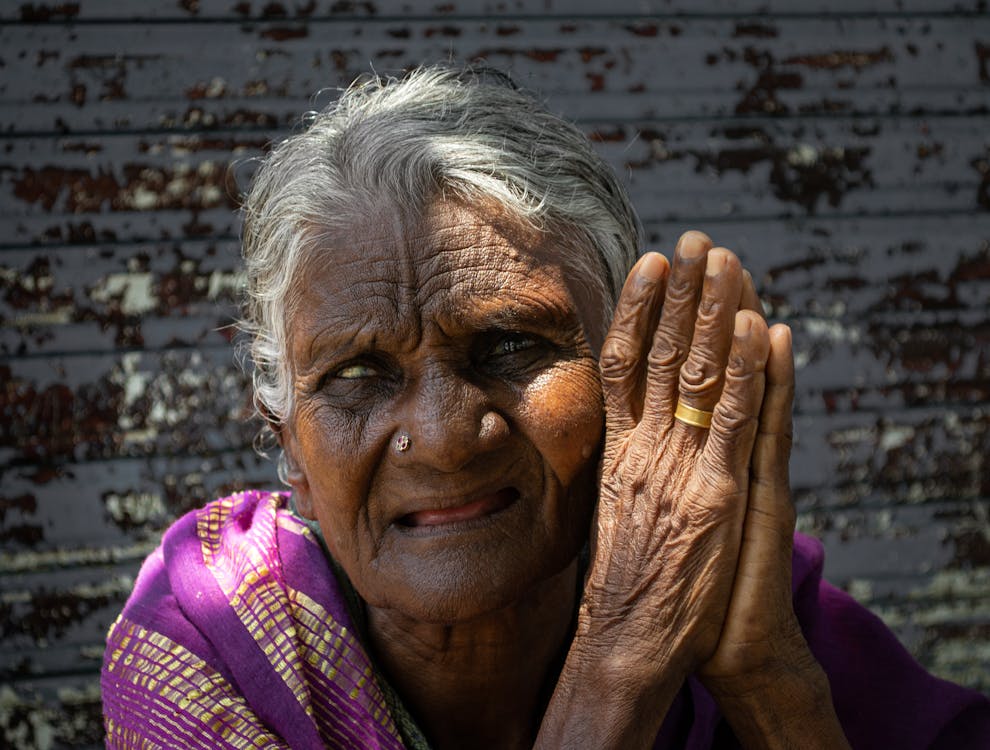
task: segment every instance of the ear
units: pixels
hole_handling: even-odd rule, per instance
[[[291,487],[293,491],[293,501],[298,512],[304,517],[310,520],[316,520],[310,487],[304,465],[298,458],[299,454],[299,447],[291,430],[282,425],[273,428],[283,453],[282,458],[284,470],[284,479]]]

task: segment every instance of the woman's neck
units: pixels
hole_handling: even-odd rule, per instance
[[[571,634],[578,590],[576,561],[559,574],[542,583],[513,605],[464,623],[448,624],[425,623],[408,618],[395,610],[368,608],[368,630],[378,664],[415,718],[435,749],[503,747],[531,747],[565,655]]]

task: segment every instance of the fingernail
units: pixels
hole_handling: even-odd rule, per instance
[[[662,256],[657,253],[651,252],[646,254],[640,262],[637,271],[639,277],[650,282],[656,282],[663,276],[665,269],[665,263]]]
[[[727,260],[726,256],[724,252],[714,252],[709,254],[706,266],[706,276],[717,276],[725,268]]]
[[[752,326],[752,322],[748,315],[738,314],[735,316],[734,333],[735,337],[740,338],[745,338],[749,336]]]
[[[706,250],[706,244],[697,233],[687,233],[681,239],[678,245],[677,254],[686,259],[692,259],[700,257]]]

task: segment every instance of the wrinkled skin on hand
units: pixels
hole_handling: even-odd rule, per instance
[[[634,665],[662,665],[688,675],[715,654],[732,593],[749,491],[749,466],[763,400],[771,336],[760,314],[740,309],[745,279],[738,259],[724,248],[710,250],[710,240],[699,233],[688,233],[679,244],[672,271],[661,256],[646,255],[629,276],[600,358],[606,405],[606,430],[594,550],[581,611],[581,630],[614,644],[611,656]],[[714,412],[710,430],[687,424],[672,417],[679,398],[692,407]]]
[[[556,747],[593,741],[596,746],[650,746],[671,698],[689,674],[699,675],[746,746],[845,747],[845,742],[831,706],[827,680],[804,641],[791,604],[791,549],[795,518],[787,484],[794,378],[790,332],[785,325],[766,326],[751,280],[734,255],[696,231],[680,239],[672,268],[657,253],[644,255],[628,277],[600,358],[607,422],[592,552],[575,638],[539,738]],[[560,731],[553,722],[578,712],[560,707],[569,701],[576,707],[591,694],[582,684],[583,664],[614,698],[602,702],[597,725]],[[714,413],[709,430],[673,418],[678,401]]]

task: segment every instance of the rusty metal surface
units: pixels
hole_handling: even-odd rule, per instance
[[[828,576],[880,614],[928,669],[990,692],[990,70],[990,16],[983,0],[878,0],[866,11],[858,0],[735,0],[727,3],[648,0],[598,2],[459,0],[433,3],[318,1],[273,3],[203,0],[125,5],[109,0],[0,5],[0,594],[0,747],[96,746],[101,738],[97,678],[103,633],[125,598],[138,566],[172,517],[220,493],[247,486],[274,486],[274,470],[252,452],[247,381],[232,359],[231,327],[238,284],[236,197],[268,140],[293,128],[300,114],[370,67],[386,73],[420,61],[481,59],[505,69],[581,125],[628,183],[654,247],[669,250],[680,231],[695,225],[741,253],[759,283],[768,311],[794,327],[799,371],[797,434],[792,472],[801,528],[826,540]]]

